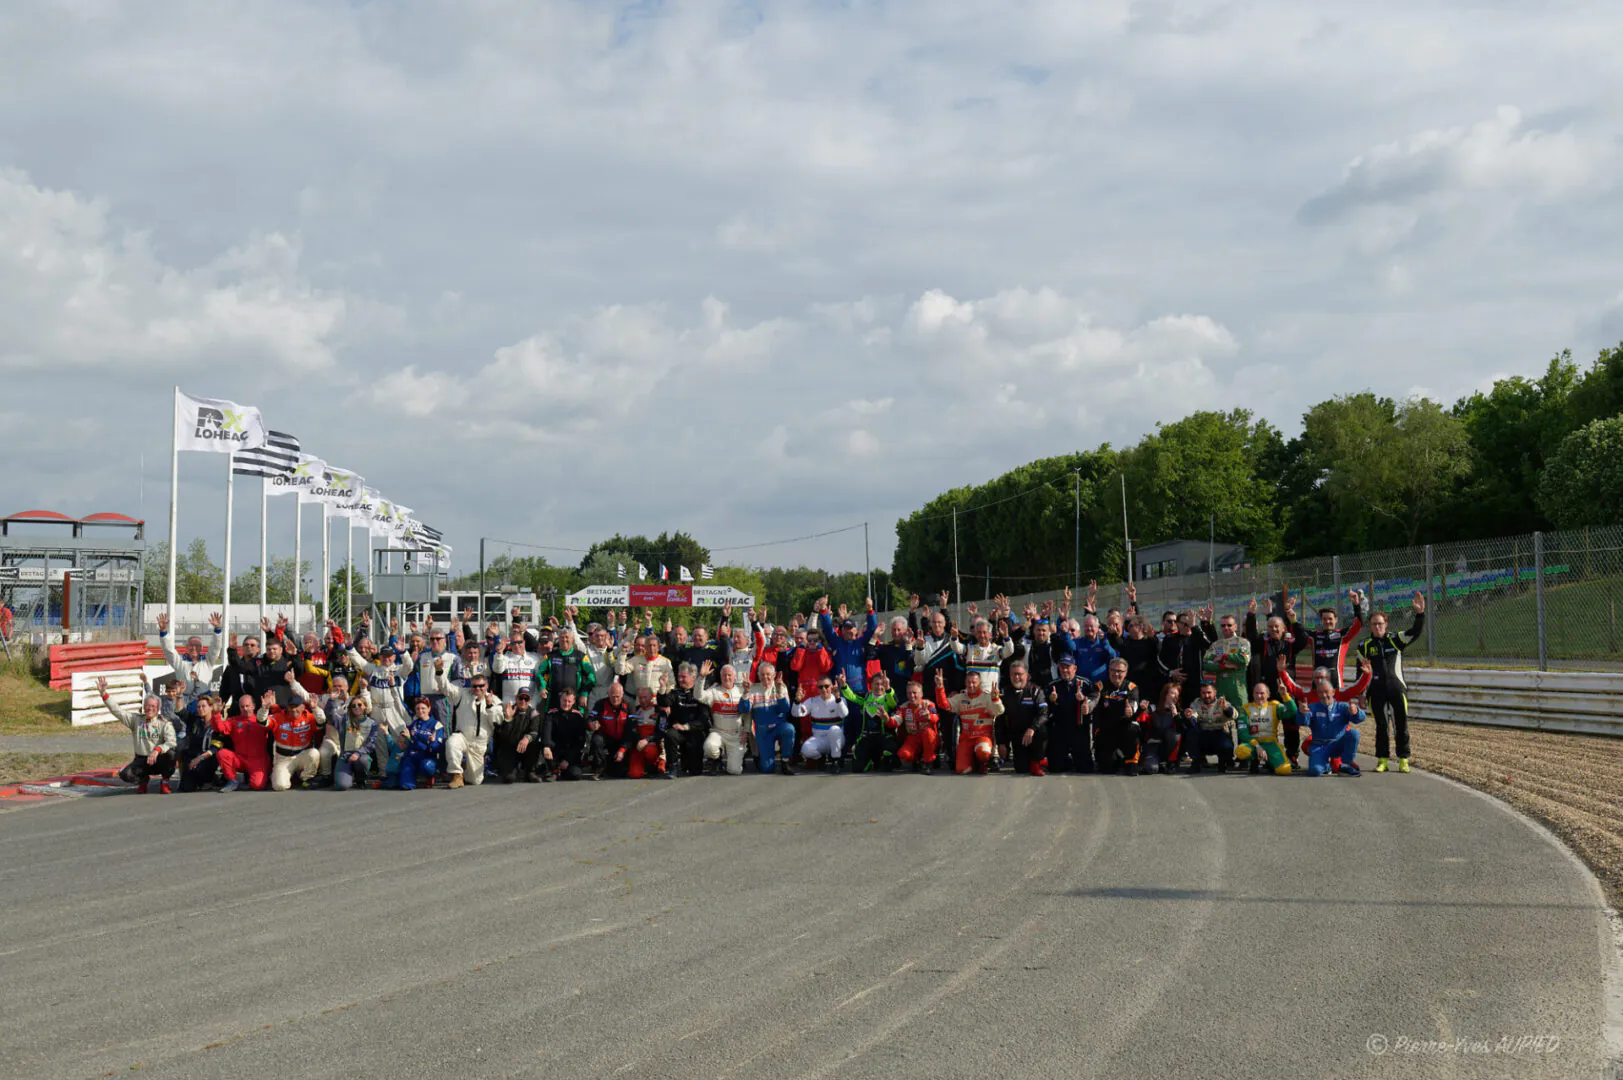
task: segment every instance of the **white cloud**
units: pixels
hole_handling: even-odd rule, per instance
[[[258,235],[191,270],[160,261],[143,233],[121,233],[111,225],[107,203],[37,186],[18,170],[0,171],[0,349],[0,366],[16,369],[90,368],[148,364],[190,368],[234,358],[299,372],[321,371],[334,363],[333,343],[346,317],[344,297],[315,287],[300,277],[298,241],[278,233]]]
[[[718,530],[711,493],[725,492],[726,531],[741,543],[872,519],[875,563],[885,562],[889,521],[945,488],[982,480],[1039,455],[1126,441],[1195,407],[1254,407],[1288,430],[1307,404],[1338,391],[1428,385],[1446,400],[1499,371],[1532,371],[1566,344],[1582,355],[1623,335],[1615,199],[1623,78],[1611,55],[1623,12],[1610,5],[1221,0],[827,3],[660,5],[648,16],[587,4],[382,5],[291,0],[0,7],[0,62],[17,91],[1,96],[0,348],[8,414],[46,416],[65,370],[120,461],[163,460],[162,395],[170,382],[248,402],[449,527],[461,551],[478,532],[586,543],[617,528]],[[74,475],[94,509],[127,508],[130,479],[86,452],[0,476],[0,506],[38,502],[46,468]],[[585,460],[603,482],[514,500],[480,498],[472,478],[515,449],[534,467]],[[835,539],[758,557],[852,566],[854,549]],[[452,453],[410,453],[415,429]]]

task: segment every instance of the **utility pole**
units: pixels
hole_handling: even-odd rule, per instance
[[[486,570],[486,538],[481,537],[479,543],[479,599],[478,603],[479,619],[479,626],[483,626],[485,622]]]
[[[962,589],[958,558],[958,540],[957,509],[954,505],[952,518],[953,540],[953,553],[955,586],[954,593],[958,602],[958,617],[955,621],[961,626],[962,622]]]
[[[874,599],[873,592],[873,583],[869,547],[869,525],[865,520],[864,525],[864,544],[865,570],[867,593],[867,598]],[[876,610],[883,610],[888,607],[888,597],[887,604],[881,605],[876,602]]]
[[[1208,603],[1214,610],[1215,616],[1215,512],[1210,519],[1210,532],[1208,566],[1209,594]]]
[[[1073,586],[1075,596],[1080,594],[1081,590],[1080,575],[1080,468],[1075,473],[1075,535]]]
[[[1126,582],[1133,585],[1135,578],[1135,570],[1128,524],[1127,499],[1125,485],[1125,472],[1121,476],[1121,489],[1124,535],[1124,546],[1127,562]]]

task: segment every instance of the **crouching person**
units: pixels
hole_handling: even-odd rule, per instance
[[[99,678],[96,683],[102,702],[112,715],[132,732],[134,755],[128,768],[137,780],[137,793],[147,793],[151,776],[160,778],[160,794],[171,793],[168,777],[175,771],[177,739],[173,724],[161,715],[161,702],[156,695],[144,696],[140,713],[128,712],[110,699],[105,678]]]
[[[308,691],[296,681],[293,667],[285,671],[284,681],[295,700],[291,706],[274,705],[270,710],[270,721],[273,755],[270,783],[272,791],[288,791],[296,778],[301,783],[318,775],[321,760],[317,737],[323,726],[310,709]]]
[[[363,694],[350,699],[345,714],[335,718],[330,716],[321,750],[321,770],[324,775],[331,775],[335,790],[348,790],[357,786],[365,788],[378,738],[378,727],[370,714],[370,698]]]
[[[483,672],[473,674],[467,689],[452,683],[445,684],[445,697],[451,708],[451,728],[445,743],[448,788],[460,788],[466,784],[481,785],[484,778],[486,753],[496,725],[504,720],[505,716],[501,700],[489,691],[488,678]]]
[[[540,782],[535,769],[540,757],[540,737],[541,717],[531,706],[531,690],[522,688],[516,693],[515,700],[503,705],[503,718],[495,727],[492,746],[493,772],[502,783],[511,784],[518,778],[527,782]]]
[[[791,706],[785,681],[773,664],[763,660],[757,667],[758,681],[740,706],[752,719],[758,767],[763,774],[776,771],[785,776],[793,775],[790,763],[797,739],[797,731],[790,717]]]
[[[573,687],[563,685],[558,694],[559,707],[549,711],[543,721],[542,736],[542,781],[547,782],[554,780],[573,781],[582,779],[582,762],[585,756],[589,732],[587,717],[576,707],[577,693]],[[586,774],[596,779],[596,774]]]
[[[444,725],[433,716],[432,703],[427,697],[418,697],[413,704],[413,721],[395,737],[401,753],[398,763],[397,786],[400,790],[414,790],[420,781],[431,787],[437,768],[438,756],[444,742]]]

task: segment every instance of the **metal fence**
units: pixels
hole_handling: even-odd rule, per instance
[[[1423,638],[1408,651],[1410,662],[1495,664],[1604,670],[1623,665],[1617,613],[1623,587],[1623,526],[1526,535],[1305,559],[1215,573],[1156,578],[1135,583],[1140,610],[1158,624],[1161,611],[1211,606],[1217,614],[1243,615],[1252,599],[1272,598],[1276,611],[1286,589],[1295,599],[1298,619],[1313,627],[1319,607],[1335,607],[1346,620],[1350,615],[1349,590],[1366,592],[1373,610],[1389,613],[1396,631],[1408,628],[1414,593],[1425,595],[1428,615]],[[1099,582],[1099,612],[1126,606],[1126,584]],[[1016,615],[1028,604],[1061,599],[1061,591],[1009,597]],[[955,598],[953,616],[961,623],[966,613],[964,599]],[[1080,616],[1084,594],[1076,593],[1072,613]],[[991,606],[988,598],[974,601],[983,615]]]

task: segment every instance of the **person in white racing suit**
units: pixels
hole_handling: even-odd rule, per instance
[[[719,684],[705,687],[705,681],[711,670],[711,661],[705,661],[695,685],[694,697],[711,709],[711,727],[703,742],[703,753],[707,769],[715,762],[730,775],[741,775],[743,771],[744,746],[742,728],[742,703],[745,696],[743,688],[738,682],[736,670],[731,663],[721,667]]]
[[[840,771],[845,738],[843,723],[848,714],[847,704],[836,692],[834,679],[825,672],[816,684],[818,695],[807,702],[802,691],[797,687],[796,694],[798,700],[792,712],[796,716],[810,717],[813,733],[802,745],[802,756],[809,765],[827,757],[836,773]]]

